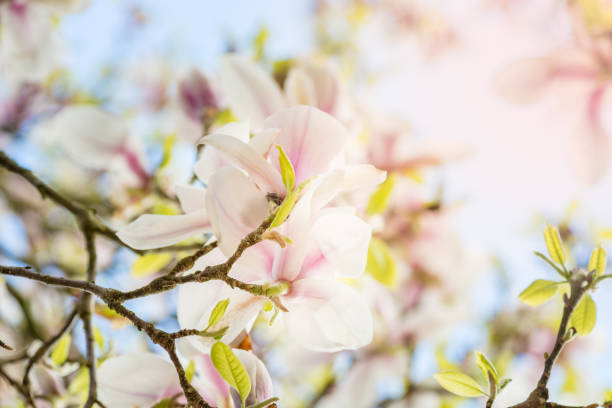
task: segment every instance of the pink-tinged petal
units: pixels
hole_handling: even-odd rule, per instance
[[[133,222],[118,231],[117,235],[123,242],[136,249],[146,249],[159,248],[179,243],[185,239],[206,233],[211,231],[211,223],[205,209],[201,209],[184,215],[160,215],[146,214],[139,217]]]
[[[81,165],[97,169],[107,169],[113,160],[121,157],[129,136],[129,131],[126,125],[118,118],[96,107],[89,105],[72,105],[64,108],[49,121],[41,124],[41,132],[48,132],[48,138],[57,142],[70,156],[74,160]]]
[[[601,100],[604,92],[604,88],[598,88],[590,95],[587,108],[587,113],[576,130],[572,134],[570,142],[571,160],[572,165],[580,181],[587,186],[591,186],[595,184],[605,176],[609,166],[610,156],[610,144],[609,137],[604,130],[600,122],[600,118]]]
[[[192,69],[187,76],[180,81],[178,85],[179,102],[184,112],[194,121],[201,122],[203,116],[209,108],[216,108],[218,104],[217,99],[206,77],[201,72],[196,69]]]
[[[304,69],[298,67],[290,70],[290,71],[286,79],[284,88],[287,95],[287,98],[290,105],[304,105],[317,106],[317,100],[313,82]]]
[[[169,397],[168,391],[175,389],[177,393],[181,390],[177,374],[172,364],[168,361],[153,353],[139,353],[124,355],[107,359],[98,367],[98,396],[101,402],[107,407],[120,408],[149,407],[165,397]]]
[[[223,95],[228,105],[236,116],[243,120],[250,120],[255,128],[260,127],[266,117],[286,106],[280,89],[272,77],[255,63],[249,59],[237,56],[229,56],[222,59],[221,64],[220,82]]]
[[[267,283],[273,281],[273,266],[276,259],[280,257],[281,248],[277,243],[269,240],[265,240],[247,249],[233,266],[229,274],[230,277],[234,278],[247,283]]]
[[[271,150],[274,145],[274,143],[279,134],[280,133],[278,129],[266,129],[259,132],[255,133],[249,142],[249,145],[259,154],[265,158]]]
[[[177,185],[175,191],[181,207],[185,213],[189,213],[200,210],[205,209],[206,189],[200,187],[196,187],[185,185]]]
[[[340,169],[336,169],[331,171],[324,176],[319,184],[315,189],[312,204],[313,210],[321,208],[327,204],[338,194],[363,188],[371,188],[383,182],[386,178],[386,172],[378,169],[370,164],[346,166]]]
[[[280,128],[280,133],[276,140],[277,144],[281,145],[288,156],[295,169],[297,184],[311,177],[316,176],[328,170],[333,160],[340,156],[348,136],[347,132],[341,123],[327,113],[312,107],[304,106],[298,106],[283,110],[269,117],[264,124],[264,128]],[[273,149],[270,153],[271,162],[278,168],[278,152]]]
[[[285,190],[280,173],[269,163],[252,147],[244,143],[233,137],[219,134],[213,134],[203,138],[200,142],[212,147],[219,151],[227,161],[244,170],[260,188],[267,192],[283,194]]]
[[[357,349],[370,343],[373,335],[373,325],[371,313],[365,299],[357,292],[345,284],[340,283],[332,279],[303,279],[293,283],[289,294],[282,299],[289,312],[284,314],[288,329],[294,340],[305,348],[317,351],[333,352],[345,349]]]
[[[248,374],[251,381],[251,391],[247,399],[246,404],[249,405],[255,404],[266,400],[274,396],[273,382],[267,369],[261,360],[250,351],[235,349],[234,353],[243,364]]]
[[[358,217],[338,208],[331,208],[323,211],[322,215],[318,217],[313,226],[312,233],[326,260],[340,276],[351,277],[359,276],[364,271],[366,263],[369,243],[371,238],[371,227]]]
[[[531,59],[523,60],[510,65],[502,72],[496,80],[494,86],[497,93],[507,100],[514,103],[528,103],[540,98],[551,84],[551,68],[548,58],[533,58]]]
[[[327,65],[321,65],[310,63],[304,63],[299,67],[294,69],[289,73],[285,87],[290,103],[313,105],[325,112],[334,115],[338,108],[340,92],[340,80],[336,71]],[[291,97],[290,90],[286,87],[292,83],[291,77],[293,72],[300,82],[305,82],[301,77],[308,77],[308,82],[307,89],[312,89],[313,96],[313,102],[300,102],[299,98]]]
[[[210,404],[216,407],[221,408],[225,407],[230,408],[234,408],[233,402],[231,401],[230,388],[226,381],[220,375],[212,362],[209,354],[199,354],[194,360],[198,377],[194,384],[204,399]]]
[[[220,340],[228,344],[235,340],[245,331],[249,331],[257,315],[265,302],[265,298],[257,297],[245,291],[232,288],[222,281],[209,281],[201,283],[190,283],[182,285],[179,290],[177,313],[179,323],[181,328],[202,330],[207,327],[210,314],[217,303],[225,299],[230,299],[226,312],[217,324],[209,329],[213,331],[226,327],[230,327]],[[193,336],[188,338],[193,347],[201,352],[208,352],[215,340],[209,337]],[[185,356],[191,358],[194,356]]]
[[[226,256],[230,256],[235,250],[242,238],[257,227],[269,215],[269,208],[266,194],[257,188],[242,172],[232,167],[224,167],[217,171],[210,180],[207,197],[206,206],[211,219],[213,232],[219,241],[219,246]]]

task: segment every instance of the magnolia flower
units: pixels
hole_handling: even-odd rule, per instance
[[[496,87],[499,93],[508,100],[515,103],[528,103],[549,95],[560,95],[572,103],[566,107],[578,115],[577,123],[571,136],[571,163],[580,181],[587,185],[593,185],[604,176],[609,166],[610,144],[609,137],[602,124],[604,98],[612,83],[610,79],[612,56],[609,39],[595,41],[585,36],[577,45],[571,48],[558,49],[546,56],[533,58],[518,62],[508,67],[497,80]]]
[[[187,76],[182,79],[178,85],[180,105],[185,113],[194,121],[201,122],[207,110],[217,108],[218,104],[217,98],[213,91],[209,82],[205,76],[199,70],[192,69]]]
[[[172,245],[195,235],[213,232],[226,256],[238,245],[236,241],[251,231],[240,230],[240,238],[233,233],[225,234],[232,227],[219,219],[227,212],[244,221],[244,225],[258,225],[269,215],[267,195],[271,194],[282,200],[286,195],[286,189],[283,183],[278,162],[278,150],[271,147],[276,144],[283,148],[294,167],[297,185],[308,179],[322,177],[316,184],[321,184],[316,200],[328,201],[339,192],[379,183],[384,179],[385,173],[367,165],[337,167],[342,161],[341,153],[347,137],[342,125],[332,117],[312,107],[300,106],[280,111],[265,120],[266,129],[249,140],[249,126],[244,123],[232,123],[201,140],[206,145],[203,155],[196,165],[195,172],[199,179],[208,185],[206,189],[184,186],[177,187],[177,195],[185,214],[171,216],[146,214],[120,230],[117,235],[124,242],[137,249],[147,249]],[[213,182],[210,177],[229,165],[235,165],[248,174],[247,183],[230,176],[225,182]],[[234,197],[240,193],[240,200],[225,200],[218,197]],[[228,208],[218,208],[220,201]]]
[[[274,241],[263,241],[247,249],[233,266],[230,276],[244,282],[283,286],[288,289],[278,295],[277,302],[289,311],[284,314],[284,320],[290,333],[296,342],[312,350],[333,351],[358,348],[370,342],[372,335],[372,322],[368,306],[359,294],[348,285],[339,281],[340,277],[356,277],[364,271],[371,231],[370,227],[347,208],[321,208],[327,201],[321,200],[324,183],[318,188],[310,189],[298,203],[285,223],[274,231],[291,239],[292,244],[283,249]],[[211,180],[210,189],[227,186],[242,192],[240,201],[228,194],[215,195],[215,206],[224,244],[216,254],[202,258],[195,268],[203,268],[206,264],[218,263],[222,252],[231,253],[245,234],[255,228],[258,220],[266,213],[266,195],[253,187],[249,179],[237,169],[226,167],[215,173]],[[247,296],[229,288],[222,282],[208,282],[185,285],[179,291],[178,317],[182,327],[203,330],[214,305],[225,298],[230,298],[230,312],[214,330],[229,326],[223,340],[231,343],[253,320],[266,300],[262,297]],[[208,347],[211,343],[202,337],[191,337],[191,341],[200,343],[196,347]]]
[[[36,131],[38,136],[50,142],[57,143],[63,148],[74,161],[86,167],[99,170],[111,170],[120,160],[144,184],[150,179],[144,167],[143,159],[126,124],[116,117],[96,107],[88,105],[72,105],[64,108],[51,119],[39,125]]]
[[[272,76],[265,71],[254,62],[246,58],[233,55],[225,57],[221,63],[220,83],[223,96],[227,104],[235,115],[242,120],[250,120],[255,128],[259,128],[263,123],[266,117],[288,106],[299,105],[309,105],[314,106],[327,113],[333,115],[338,112],[340,89],[338,74],[328,66],[305,62],[290,70],[284,84],[285,96]]]
[[[98,394],[100,401],[108,407],[125,408],[150,407],[166,398],[170,399],[174,397],[181,396],[178,401],[185,401],[176,371],[171,362],[153,353],[135,353],[110,358],[100,365],[98,372]],[[218,373],[212,363],[209,355],[201,354],[194,357],[195,373],[192,384],[208,404],[218,408],[232,408],[241,406],[240,399],[230,391],[229,385]],[[251,352],[235,349],[234,353],[242,363],[246,370],[251,382],[251,391],[246,401],[247,405],[258,403],[272,397],[273,389],[272,381],[264,364]]]

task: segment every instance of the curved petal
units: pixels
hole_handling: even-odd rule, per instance
[[[348,135],[343,125],[333,117],[322,111],[308,106],[297,106],[280,111],[269,117],[264,123],[264,128],[280,128],[280,133],[276,140],[283,148],[293,165],[295,171],[297,184],[311,177],[316,176],[328,170],[333,160],[339,156],[348,138]],[[278,168],[278,152],[273,149],[270,153],[271,162]]]
[[[332,115],[337,111],[340,93],[340,81],[337,72],[329,66],[310,63],[305,63],[300,66],[291,70],[285,83],[285,89],[290,103],[295,104],[305,104],[315,106],[323,111]]]
[[[137,353],[113,357],[103,362],[98,369],[98,397],[105,406],[117,408],[149,407],[164,398],[171,396],[173,392],[180,392],[181,388],[175,369],[170,362],[153,353]]]
[[[203,330],[207,327],[210,315],[216,304],[222,300],[229,299],[230,301],[225,313],[218,323],[212,326],[209,330],[214,331],[229,327],[221,339],[225,343],[230,344],[244,331],[250,330],[251,326],[264,303],[264,298],[255,296],[243,290],[230,288],[224,281],[210,281],[201,283],[189,283],[182,285],[179,290],[177,312],[178,320],[181,328]],[[193,346],[202,352],[208,352],[215,340],[210,337],[192,336],[188,338]]]
[[[312,233],[320,248],[325,259],[340,276],[351,277],[359,276],[364,271],[366,264],[369,244],[371,237],[371,227],[358,217],[343,210],[334,208],[324,210],[324,214],[318,217],[312,228]]]
[[[213,147],[221,153],[226,160],[247,172],[256,184],[265,191],[274,193],[283,194],[285,190],[280,173],[272,166],[252,147],[247,144],[240,141],[233,137],[219,134],[214,134],[202,138],[199,142]]]
[[[224,167],[216,172],[210,180],[209,191],[207,198],[206,207],[209,213],[214,233],[219,241],[219,246],[226,256],[231,256],[242,238],[257,227],[269,214],[268,203],[265,193],[261,191],[240,171],[231,167]]]
[[[303,279],[293,283],[290,293],[282,299],[290,312],[284,314],[288,328],[294,340],[305,348],[317,351],[333,352],[345,349],[357,349],[370,343],[373,335],[373,325],[371,313],[366,302],[362,296],[347,285],[328,279]]]
[[[273,397],[273,384],[269,372],[261,360],[250,351],[235,349],[234,353],[243,364],[248,374],[251,381],[251,391],[247,399],[246,404],[249,405],[255,404],[266,400]]]
[[[373,187],[383,182],[386,178],[386,172],[378,169],[372,165],[367,164],[347,166],[340,169],[333,170],[324,176],[319,184],[315,189],[312,204],[313,210],[321,208],[330,202],[337,194],[362,188],[366,188]]]
[[[223,95],[228,105],[236,116],[244,120],[250,120],[255,127],[259,127],[267,116],[285,107],[285,102],[280,89],[272,77],[252,61],[246,58],[233,55],[222,59],[221,64],[220,83]]]
[[[290,105],[304,105],[317,106],[317,101],[314,85],[311,79],[302,67],[297,67],[290,70],[285,81],[284,88]]]
[[[211,231],[211,224],[206,210],[202,209],[183,215],[160,215],[148,214],[142,215],[132,222],[118,231],[117,235],[123,242],[136,249],[145,249],[158,248],[172,245],[199,234],[203,234]]]
[[[249,145],[259,154],[266,158],[280,132],[278,129],[266,129],[259,132],[255,133],[249,142]]]
[[[200,187],[196,187],[185,185],[177,185],[175,188],[177,197],[182,208],[185,213],[190,213],[195,211],[205,209],[206,189]]]

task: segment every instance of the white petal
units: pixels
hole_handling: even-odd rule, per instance
[[[188,213],[200,210],[205,209],[206,189],[202,188],[185,185],[176,185],[176,194],[182,208],[185,213]]]
[[[298,67],[290,70],[289,74],[287,76],[284,87],[288,100],[291,105],[305,105],[316,106],[317,102],[314,86],[310,78],[303,68]]]
[[[315,108],[306,106],[297,106],[280,111],[266,119],[263,128],[280,128],[280,133],[275,142],[282,146],[294,167],[297,184],[311,177],[316,176],[328,170],[333,160],[339,156],[348,138],[346,130],[342,124],[331,116]],[[270,161],[278,168],[278,152],[273,149],[270,153]]]
[[[313,226],[312,232],[325,258],[339,275],[349,277],[357,277],[364,271],[366,263],[369,243],[371,238],[371,226],[356,216],[339,209],[325,209],[323,215],[319,216]]]
[[[534,58],[517,62],[507,67],[496,80],[494,87],[498,94],[507,100],[514,103],[526,103],[531,102],[541,97],[551,84],[551,69],[549,60],[546,58]]]
[[[345,349],[356,349],[371,343],[373,332],[373,325],[371,313],[365,300],[360,294],[348,286],[330,279],[303,279],[293,283],[290,293],[282,299],[289,311],[284,314],[288,328],[294,340],[305,348],[317,351],[333,352]]]
[[[180,386],[177,374],[172,364],[154,353],[139,353],[137,354],[129,354],[111,358],[103,362],[98,369],[98,396],[101,402],[108,407],[120,408],[149,407],[167,396],[174,389],[180,392]]]
[[[261,131],[254,134],[253,138],[249,141],[249,145],[260,155],[266,157],[272,148],[275,141],[279,134],[280,133],[278,129],[266,129]]]
[[[225,256],[230,256],[235,250],[241,239],[265,220],[269,213],[266,195],[261,191],[240,171],[231,167],[224,167],[215,173],[210,181],[207,197],[206,207],[209,213],[214,233],[219,241],[219,245]]]
[[[315,190],[312,205],[314,210],[321,208],[330,202],[337,194],[362,188],[368,188],[373,187],[383,182],[386,177],[386,172],[378,169],[369,164],[346,166],[340,169],[333,170],[324,176]]]
[[[179,243],[185,239],[211,231],[211,225],[206,210],[202,209],[183,215],[160,215],[146,214],[139,217],[133,222],[118,231],[117,236],[125,243],[136,249],[147,249],[164,247]]]
[[[251,121],[254,127],[259,128],[266,117],[275,112],[285,107],[285,102],[279,87],[271,76],[249,59],[237,56],[226,56],[221,62],[220,82],[223,95],[232,111],[239,119]]]
[[[273,384],[269,372],[261,360],[250,351],[235,349],[234,353],[243,364],[248,374],[251,381],[251,391],[247,399],[247,405],[258,403],[273,397]]]
[[[226,160],[247,172],[254,182],[267,192],[282,194],[285,190],[280,173],[272,166],[252,147],[247,144],[240,141],[233,137],[219,134],[213,134],[203,138],[200,142],[213,147],[223,155]]]

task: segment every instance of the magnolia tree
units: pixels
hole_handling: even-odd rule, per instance
[[[606,284],[606,249],[597,245],[585,264],[571,256],[585,241],[566,219],[544,229],[546,253],[535,253],[560,278],[536,280],[517,296],[530,307],[557,298],[561,317],[551,324],[546,309],[510,305],[487,317],[488,338],[478,350],[465,350],[453,360],[444,351],[459,323],[477,319],[470,293],[484,271],[494,269],[488,257],[466,245],[454,224],[456,202],[445,199],[440,168],[469,158],[470,147],[453,140],[417,138],[409,121],[373,107],[362,93],[372,72],[364,37],[380,24],[402,44],[416,41],[427,59],[437,59],[460,45],[460,33],[435,10],[416,2],[318,2],[316,8],[318,52],[274,60],[266,53],[267,29],[257,32],[250,48],[220,56],[215,70],[181,69],[161,57],[133,67],[112,64],[92,87],[76,84],[62,65],[59,27],[66,16],[88,9],[87,0],[0,0],[0,54],[3,94],[0,116],[0,213],[3,217],[0,248],[0,407],[67,407],[435,407],[474,406],[546,408],[611,407],[611,396],[590,395],[586,404],[570,406],[558,403],[548,383],[557,364],[577,376],[567,356],[580,351],[573,340],[594,330],[597,311],[591,293]],[[498,74],[495,91],[510,102],[526,102],[577,80],[581,84],[580,124],[573,139],[572,160],[577,177],[588,186],[600,182],[607,167],[608,141],[601,118],[607,79],[609,8],[596,2],[572,2],[568,7],[578,33],[571,49],[515,64]],[[435,370],[419,379],[415,365],[425,346],[435,349]],[[130,9],[129,32],[147,25],[142,9]],[[512,363],[526,356],[534,362],[528,373],[513,369]],[[505,11],[507,4],[487,5]],[[479,398],[473,406],[466,397]]]

